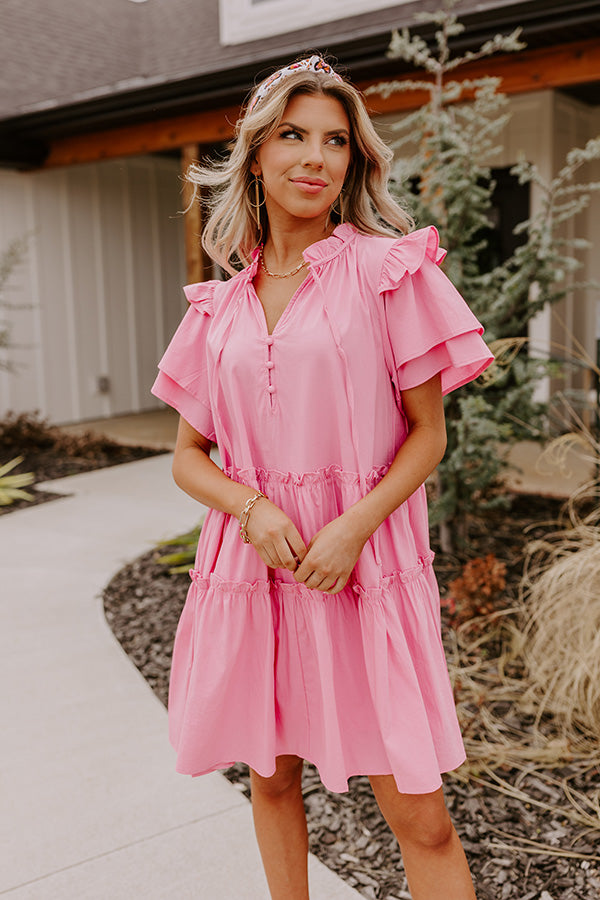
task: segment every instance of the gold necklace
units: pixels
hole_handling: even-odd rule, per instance
[[[262,268],[267,275],[273,278],[283,278],[290,277],[298,273],[301,269],[307,265],[307,262],[304,260],[291,271],[284,273],[274,273],[269,270],[264,262],[263,247],[261,247],[259,254],[259,261]]]

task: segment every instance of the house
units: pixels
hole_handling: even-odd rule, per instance
[[[187,202],[181,173],[190,161],[221,147],[232,134],[239,108],[252,85],[279,65],[315,49],[337,58],[340,68],[363,88],[382,79],[410,74],[406,65],[385,57],[392,29],[413,24],[415,12],[437,8],[437,0],[218,0],[28,0],[4,0],[0,8],[0,253],[16,238],[27,237],[27,252],[12,274],[4,299],[24,307],[11,312],[14,373],[0,372],[0,412],[39,410],[57,424],[157,408],[158,402],[149,393],[157,362],[185,307],[180,284],[210,276],[210,266],[199,249],[200,210],[182,214]],[[513,114],[504,134],[502,158],[493,164],[505,169],[522,157],[533,160],[547,176],[556,170],[568,149],[600,133],[600,7],[595,0],[464,0],[457,8],[466,27],[456,46],[476,47],[487,38],[522,24],[527,51],[472,64],[472,73],[501,74]],[[595,359],[599,301],[590,293],[563,307],[560,325],[546,312],[534,321],[531,336],[539,349],[579,341]],[[400,92],[387,99],[369,96],[370,112],[383,129],[420,99]],[[600,198],[596,198],[578,225],[581,234],[600,237]],[[600,280],[600,253],[587,253],[584,275]],[[432,37],[432,27],[418,26],[426,39]],[[589,177],[600,180],[600,166],[594,165]]]

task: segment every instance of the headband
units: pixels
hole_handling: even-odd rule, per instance
[[[247,113],[251,112],[257,104],[260,101],[267,95],[273,85],[277,82],[296,72],[304,70],[331,76],[342,83],[343,80],[324,59],[316,55],[298,61],[278,70],[262,82],[248,106]]]

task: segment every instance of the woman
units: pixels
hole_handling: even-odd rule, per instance
[[[278,71],[257,87],[239,124],[231,157],[212,168],[195,167],[192,180],[219,189],[203,238],[205,249],[234,277],[186,287],[190,307],[161,362],[153,391],[182,414],[172,470],[178,486],[210,508],[202,532],[189,594],[176,635],[169,699],[170,737],[178,753],[178,771],[198,775],[242,760],[250,765],[255,829],[273,900],[307,900],[307,828],[300,789],[303,759],[315,763],[328,789],[345,792],[349,775],[368,774],[381,810],[401,845],[407,877],[415,900],[464,900],[475,897],[468,866],[444,804],[440,774],[462,764],[464,754],[440,637],[439,594],[431,565],[424,482],[445,453],[442,394],[477,376],[492,361],[479,324],[437,265],[443,257],[433,227],[407,234],[412,222],[386,191],[391,153],[374,131],[357,91],[316,56]],[[223,471],[208,458],[213,440],[219,445]]]

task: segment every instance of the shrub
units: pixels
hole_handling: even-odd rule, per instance
[[[93,458],[102,453],[105,449],[120,446],[116,442],[91,432],[79,434],[70,434],[51,424],[40,416],[38,412],[17,414],[9,412],[0,423],[0,453],[8,453],[25,451],[36,452],[50,449],[69,457]]]
[[[497,559],[494,554],[490,553],[483,558],[478,557],[467,562],[463,567],[462,574],[448,584],[448,598],[444,604],[449,608],[451,623],[456,626],[479,616],[486,616],[494,612],[505,602],[502,593],[506,585],[506,564]]]

